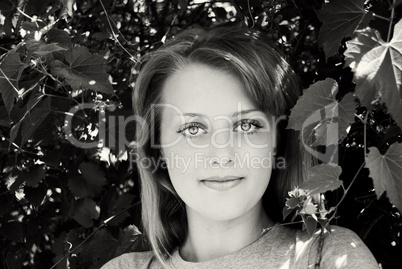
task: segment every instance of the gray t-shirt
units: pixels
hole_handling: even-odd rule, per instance
[[[180,255],[178,250],[174,251],[169,261],[173,268],[182,269],[199,269],[206,268],[211,269],[234,268],[279,268],[283,269],[287,268],[296,269],[315,268],[317,257],[320,231],[316,233],[312,236],[308,236],[307,232],[290,228],[283,226],[277,226],[262,235],[259,239],[239,250],[222,257],[208,261],[196,263],[183,260]],[[333,225],[331,228],[331,233],[325,233],[322,251],[321,264],[320,269],[351,268],[365,268],[363,269],[379,268],[378,264],[369,250],[357,235],[348,229]],[[161,264],[151,251],[138,253],[127,253],[113,259],[103,266],[102,269],[158,269],[163,268]]]

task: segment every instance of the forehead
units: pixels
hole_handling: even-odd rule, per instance
[[[167,79],[163,87],[162,94],[163,103],[177,107],[183,113],[201,113],[212,117],[222,115],[226,115],[238,111],[240,105],[240,110],[256,108],[247,96],[243,83],[235,76],[226,71],[214,69],[205,65],[199,64],[191,64],[176,72]]]

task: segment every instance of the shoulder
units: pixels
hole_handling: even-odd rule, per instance
[[[323,239],[321,262],[322,268],[366,268],[364,269],[373,268],[379,268],[378,264],[370,251],[357,234],[346,228],[340,227],[332,224],[330,231],[325,233]],[[318,231],[314,236],[316,240],[314,241],[319,241],[320,234]]]
[[[150,266],[152,262],[157,260],[154,255],[152,251],[149,251],[145,252],[134,252],[123,254],[111,260],[101,267],[101,269],[122,269],[126,268],[135,269],[140,269],[151,268]]]

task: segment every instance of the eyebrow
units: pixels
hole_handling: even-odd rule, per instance
[[[253,112],[262,112],[261,110],[257,109],[250,109],[248,110],[244,110],[232,113],[232,117],[237,117],[235,116],[247,114]],[[200,117],[204,119],[208,117],[204,115],[203,114],[193,113],[185,113],[181,115],[183,116]]]

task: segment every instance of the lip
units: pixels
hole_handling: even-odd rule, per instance
[[[246,178],[244,177],[230,176],[226,176],[224,177],[211,177],[200,180],[201,184],[207,188],[219,191],[224,191],[232,189],[241,184],[242,180]]]

